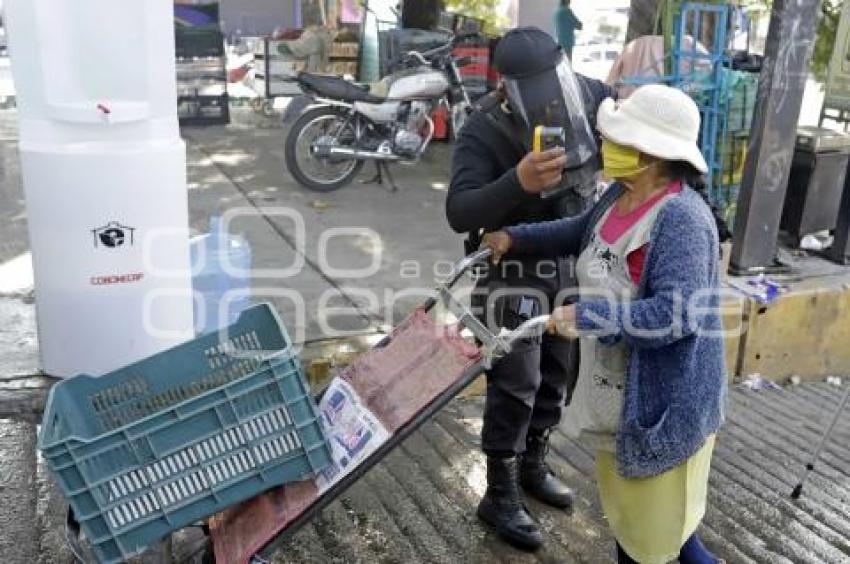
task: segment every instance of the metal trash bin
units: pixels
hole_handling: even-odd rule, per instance
[[[820,127],[802,126],[797,129],[797,139],[780,226],[783,230],[799,239],[808,234],[823,230],[830,230],[835,228],[850,155],[850,135]]]

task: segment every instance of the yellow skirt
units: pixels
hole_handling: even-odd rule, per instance
[[[614,535],[621,546],[631,558],[642,564],[665,564],[676,559],[683,544],[696,530],[705,513],[710,463],[716,436],[711,434],[700,449],[682,464],[659,475],[640,479],[626,479],[619,475],[614,453],[602,450],[597,451],[596,462],[598,488],[602,507]]]

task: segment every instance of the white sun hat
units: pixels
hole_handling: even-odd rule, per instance
[[[597,128],[603,137],[618,144],[634,148],[644,153],[669,161],[687,161],[703,174],[708,171],[708,166],[697,144],[700,126],[700,115],[697,105],[683,91],[663,85],[646,85],[639,88],[627,99],[617,102],[610,98],[603,101],[598,110]]]

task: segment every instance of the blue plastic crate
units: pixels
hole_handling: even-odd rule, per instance
[[[291,344],[272,306],[262,303],[245,311],[226,332],[208,334],[98,378],[82,375],[59,383],[50,392],[38,444],[99,560],[114,563],[136,554],[174,530],[202,519],[279,484],[311,478],[331,464],[331,455],[318,412],[291,349]]]

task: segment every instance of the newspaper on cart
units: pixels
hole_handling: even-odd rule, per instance
[[[315,479],[320,494],[325,492],[385,442],[389,439],[390,435],[374,414],[363,403],[354,389],[341,378],[336,377],[325,392],[319,405],[323,423],[332,448],[333,463]]]

